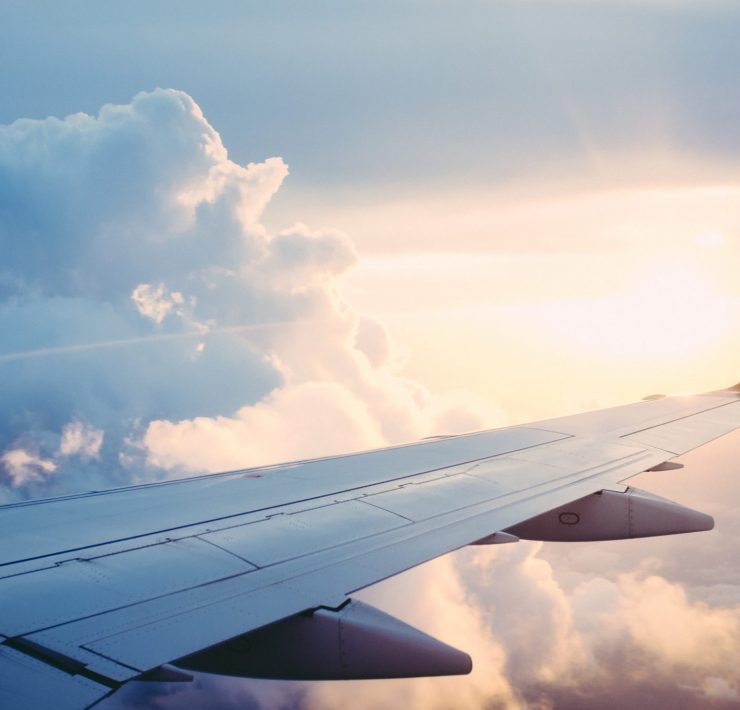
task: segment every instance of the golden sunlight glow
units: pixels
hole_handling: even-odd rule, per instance
[[[699,268],[686,263],[666,262],[646,271],[628,292],[615,294],[607,298],[580,302],[559,302],[541,305],[542,326],[554,337],[567,344],[569,348],[583,349],[609,357],[633,357],[637,354],[646,359],[678,357],[705,352],[721,340],[731,326],[728,304],[712,286]]]
[[[740,291],[739,188],[716,189],[698,186],[694,188],[595,192],[540,200],[472,200],[467,203],[440,195],[430,205],[436,225],[420,210],[399,211],[397,203],[374,205],[376,228],[385,220],[385,234],[402,233],[407,244],[419,243],[418,250],[399,253],[392,248],[363,254],[359,266],[343,286],[349,302],[384,321],[398,342],[408,347],[409,357],[403,371],[436,391],[469,390],[512,413],[512,420],[526,420],[637,399],[657,392],[702,391],[731,384],[740,378]],[[573,392],[598,392],[599,400],[573,399]]]
[[[727,241],[726,236],[722,232],[708,231],[697,235],[695,240],[697,245],[704,247],[722,247]]]

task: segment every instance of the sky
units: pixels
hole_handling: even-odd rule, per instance
[[[679,0],[512,0],[508,2],[158,2],[6,2],[0,15],[0,502],[295,459],[522,422],[641,399],[649,394],[715,390],[740,380],[740,89],[736,78],[740,8],[732,2]],[[685,457],[683,471],[642,475],[636,485],[716,515],[717,530],[692,536],[584,545],[528,543],[455,553],[364,592],[364,599],[472,653],[477,668],[469,678],[316,685],[199,679],[190,687],[135,685],[105,703],[108,708],[338,708],[346,705],[426,708],[738,707],[740,651],[739,485],[734,467],[740,434]]]

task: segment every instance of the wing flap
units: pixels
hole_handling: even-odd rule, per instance
[[[17,710],[48,710],[51,706],[58,710],[75,710],[90,707],[112,692],[111,688],[84,677],[68,673],[9,647],[0,645],[0,707]]]
[[[408,522],[399,516],[373,508],[355,500],[336,503],[329,503],[294,514],[279,514],[265,521],[237,526],[205,534],[201,538],[248,560],[257,567],[263,567],[381,533],[401,527]]]
[[[2,633],[11,637],[108,611],[113,608],[123,607],[255,569],[252,565],[223,550],[197,538],[191,538],[139,548],[122,553],[74,560],[31,573],[22,574],[2,580],[0,587],[2,595]]]

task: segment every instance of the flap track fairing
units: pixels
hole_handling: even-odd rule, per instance
[[[713,517],[674,502],[634,488],[628,488],[623,492],[604,490],[569,503],[506,529],[508,533],[523,539],[545,541],[594,541],[636,538],[711,530],[714,525]]]
[[[311,612],[293,616],[179,660],[176,665],[184,669],[224,675],[292,680],[328,680],[398,678],[468,674],[473,667],[470,656],[377,609],[356,600],[351,600],[338,609],[319,608]]]

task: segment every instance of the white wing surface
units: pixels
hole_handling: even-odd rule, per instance
[[[518,537],[558,540],[610,539],[710,529],[710,517],[628,488],[621,482],[740,427],[740,386],[703,395],[664,398],[528,425],[437,439],[375,451],[0,507],[0,704],[2,708],[88,708],[129,680],[142,677],[153,680],[188,679],[185,669],[249,676],[300,678],[360,678],[463,673],[470,670],[469,657],[377,610],[349,599],[355,591],[467,544],[515,541]]]

